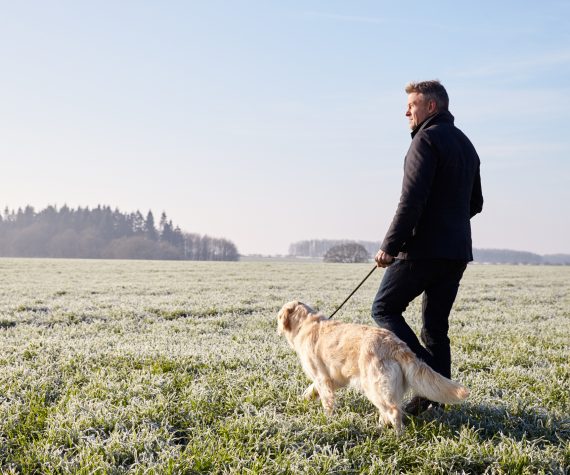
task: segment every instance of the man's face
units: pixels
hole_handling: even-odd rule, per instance
[[[418,125],[435,112],[435,102],[426,100],[423,94],[413,92],[408,95],[408,102],[406,116],[408,118],[410,129],[414,130]]]

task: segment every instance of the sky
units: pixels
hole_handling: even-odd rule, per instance
[[[447,89],[456,125],[470,137],[480,156],[485,210],[472,219],[473,247],[523,250],[541,254],[570,253],[570,1],[443,1],[421,2],[306,0],[101,1],[0,1],[0,207],[14,209],[31,205],[38,211],[48,206],[93,207],[102,204],[127,212],[152,210],[156,219],[163,211],[184,231],[230,239],[242,254],[287,254],[290,243],[308,239],[350,239],[381,242],[399,201],[404,156],[410,144],[404,87],[408,82],[438,78]]]

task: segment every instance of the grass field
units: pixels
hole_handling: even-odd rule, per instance
[[[5,474],[108,473],[290,473],[294,474],[375,473],[446,474],[450,473],[569,474],[570,458],[570,267],[469,266],[450,320],[455,377],[472,390],[466,404],[450,407],[437,418],[427,416],[408,421],[404,435],[398,439],[390,429],[378,430],[376,410],[362,395],[349,390],[339,391],[338,412],[327,420],[318,402],[304,402],[299,397],[307,383],[295,354],[276,333],[276,313],[284,302],[299,298],[329,314],[367,273],[371,265],[270,262],[219,263],[0,259],[0,472]],[[383,271],[377,271],[335,318],[371,324],[369,309]],[[419,322],[419,301],[414,301],[405,315],[416,330]]]

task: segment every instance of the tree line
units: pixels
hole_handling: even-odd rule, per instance
[[[503,264],[525,264],[548,265],[570,265],[570,255],[566,254],[561,254],[541,255],[529,252],[504,249],[473,249],[474,261],[478,263]],[[320,258],[325,256],[327,252],[333,247],[350,243],[356,243],[360,245],[368,252],[370,256],[375,256],[380,247],[381,242],[363,241],[335,240],[322,239],[318,240],[314,239],[295,242],[289,245],[289,255],[296,257],[303,257]]]
[[[7,208],[0,215],[0,256],[9,257],[40,257],[83,258],[203,260],[239,260],[239,254],[235,244],[226,239],[184,232],[169,219],[164,211],[157,224],[151,210],[144,216],[139,210],[132,213],[123,213],[118,209],[113,210],[108,206],[90,207],[73,209],[65,205],[60,208],[49,206],[38,212],[30,205],[15,211]]]
[[[366,241],[344,240],[316,239],[305,240],[292,243],[289,247],[289,255],[297,257],[308,257],[317,258],[324,257],[327,252],[333,247],[346,244],[356,243],[363,247],[371,256],[375,256],[379,248],[380,244],[379,242]]]

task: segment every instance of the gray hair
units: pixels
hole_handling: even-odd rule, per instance
[[[421,93],[428,101],[432,99],[435,103],[438,111],[448,110],[449,104],[449,97],[443,85],[437,80],[429,80],[431,81],[411,82],[405,86],[405,90],[407,94],[414,93]]]

